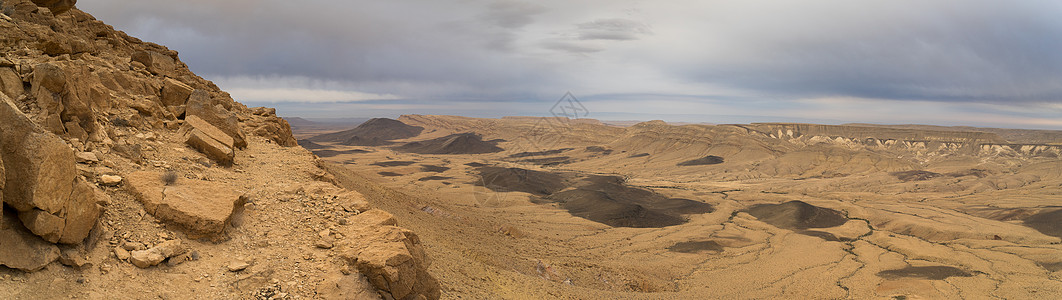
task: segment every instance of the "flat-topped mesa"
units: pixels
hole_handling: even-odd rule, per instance
[[[845,125],[826,125],[795,123],[753,123],[748,125],[735,125],[758,133],[779,138],[792,138],[820,136],[833,138],[840,137],[850,139],[865,140],[869,139],[903,141],[976,144],[1004,144],[1008,142],[994,133],[967,131],[947,131],[908,129]]]
[[[1062,157],[1062,145],[1038,144],[1002,144],[986,143],[980,145],[981,154],[1014,155],[1023,155],[1045,157]]]

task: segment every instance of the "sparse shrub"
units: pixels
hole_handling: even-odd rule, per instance
[[[178,175],[175,172],[171,171],[167,171],[161,175],[161,179],[163,183],[167,186],[175,184],[178,179]]]
[[[128,127],[130,126],[130,122],[126,119],[119,117],[115,117],[111,119],[111,123],[115,126],[124,127]]]

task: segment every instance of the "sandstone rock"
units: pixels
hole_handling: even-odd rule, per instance
[[[239,121],[235,113],[229,111],[219,104],[204,90],[194,90],[187,100],[187,104],[185,109],[186,119],[190,116],[196,116],[217,128],[233,139],[233,145],[237,148],[246,148],[246,142],[245,137],[239,126]]]
[[[143,243],[131,241],[125,241],[119,246],[123,249],[128,251],[139,250],[146,250],[147,248]]]
[[[100,184],[104,185],[105,186],[116,186],[120,183],[122,182],[123,178],[119,176],[107,175],[103,175],[101,176],[100,177]]]
[[[379,224],[394,224],[394,218],[390,214],[377,210],[371,210],[352,218],[352,225],[346,227],[346,241],[351,241],[340,249],[340,257],[356,268],[368,277],[368,281],[378,289],[396,299],[414,299],[420,297],[437,300],[440,296],[438,281],[427,272],[430,261],[424,251],[418,236],[411,231],[395,226]]]
[[[158,264],[168,258],[182,254],[187,250],[182,247],[180,240],[169,240],[171,241],[166,241],[156,246],[146,250],[131,251],[129,261],[136,266],[140,268],[147,268]]]
[[[318,248],[325,249],[329,249],[333,247],[334,247],[334,238],[328,237],[318,239],[315,243],[315,246]]]
[[[68,11],[74,7],[76,3],[76,0],[32,0],[33,3],[41,7],[48,8],[54,15],[58,15]]]
[[[13,68],[8,67],[0,68],[0,91],[10,98],[15,99],[26,92],[22,80],[18,74]]]
[[[59,262],[64,265],[79,268],[89,263],[88,262],[83,247],[66,245],[62,247],[61,246],[60,251]]]
[[[37,104],[41,110],[38,116],[38,122],[41,127],[55,134],[64,134],[65,132],[60,116],[63,109],[61,94],[66,88],[67,75],[56,63],[42,63],[34,66],[30,81],[31,85],[31,93],[37,100]]]
[[[75,155],[77,162],[89,164],[99,162],[98,158],[94,153],[90,152],[80,152],[76,154]]]
[[[54,39],[42,42],[38,48],[47,55],[52,56],[57,56],[65,54],[72,54],[73,52],[72,47],[68,44],[63,41]]]
[[[139,250],[137,251],[132,251],[129,260],[129,262],[136,266],[140,268],[147,268],[158,264],[167,258],[158,253],[147,250]]]
[[[374,288],[362,274],[357,274],[347,275],[338,274],[328,277],[317,285],[316,292],[318,298],[328,300],[381,299],[378,293],[376,293]]]
[[[263,107],[253,107],[255,108],[251,108],[251,112],[255,115],[267,117],[276,115],[276,110],[275,108]]]
[[[154,51],[142,50],[133,53],[131,59],[144,65],[150,73],[157,75],[164,76],[172,75],[176,66],[174,59],[171,57]]]
[[[18,219],[13,212],[5,211],[4,216],[0,222],[0,258],[0,264],[8,267],[30,272],[39,270],[57,259],[60,254],[58,247],[29,232],[24,226],[17,221]]]
[[[225,267],[231,272],[236,272],[244,270],[250,266],[251,265],[247,262],[242,260],[235,260],[231,262]]]
[[[298,142],[294,138],[291,131],[290,124],[285,120],[275,116],[271,116],[262,121],[253,131],[254,135],[265,137],[271,139],[279,145],[286,147],[293,147],[298,145]]]
[[[185,106],[193,90],[193,88],[181,82],[171,78],[166,78],[161,91],[162,97],[162,102],[175,116],[179,117],[185,114]]]
[[[38,209],[31,209],[31,210],[19,212],[18,216],[22,222],[30,231],[48,241],[53,243],[57,242],[62,235],[65,224],[64,220],[57,216]]]
[[[79,177],[75,182],[75,186],[70,200],[66,208],[65,223],[64,231],[59,241],[60,243],[69,244],[79,243],[87,237],[96,224],[101,210],[97,203],[95,188]]]
[[[66,131],[66,136],[82,141],[87,140],[89,136],[87,132],[81,126],[78,121],[70,121],[68,122],[64,122],[63,126]]]
[[[4,201],[20,212],[20,218],[30,230],[51,242],[74,243],[83,240],[94,225],[99,213],[92,187],[77,177],[73,150],[57,136],[44,131],[23,114],[4,96],[0,96],[0,124],[4,124],[0,129],[0,147],[6,172],[4,194]]]
[[[364,212],[370,210],[370,207],[365,197],[361,193],[354,191],[347,190],[340,194],[336,196],[336,200],[338,205],[348,212]]]
[[[376,227],[388,225],[392,226],[397,225],[397,222],[393,215],[385,211],[377,209],[371,209],[355,216],[348,220],[350,228],[356,230],[363,230],[372,227]]]
[[[233,190],[231,186],[212,182],[196,180],[184,180],[174,186],[164,186],[159,173],[143,171],[130,174],[125,178],[127,184],[135,193],[147,212],[162,220],[180,225],[195,235],[214,235],[222,232],[237,208],[243,204],[244,200],[239,192]]]
[[[116,257],[120,260],[124,260],[129,259],[130,255],[130,254],[127,250],[120,246],[115,248],[113,252],[114,252]]]
[[[228,166],[232,164],[235,156],[233,139],[209,123],[194,115],[186,116],[186,124],[184,130],[187,144],[199,151],[205,154],[219,164]]]

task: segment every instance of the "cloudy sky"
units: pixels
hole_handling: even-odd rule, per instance
[[[723,123],[767,121],[909,123],[1062,129],[1062,1],[928,0],[860,1],[845,0],[627,1],[398,0],[394,1],[252,0],[82,0],[77,7],[129,34],[176,49],[193,71],[214,82],[246,104],[274,106],[285,116],[322,117],[394,116],[410,113],[496,117],[508,115],[548,115],[554,103],[569,90],[589,111],[589,117],[616,120],[663,120]]]

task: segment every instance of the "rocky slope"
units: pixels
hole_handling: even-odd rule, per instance
[[[210,82],[192,73],[173,50],[131,37],[75,8],[73,0],[17,0],[0,2],[0,189],[3,211],[0,225],[0,299],[96,298],[269,298],[438,298],[438,286],[426,271],[429,261],[416,234],[398,227],[391,215],[374,209],[360,193],[336,187],[307,150],[297,147],[288,123],[268,108],[247,108]]]

